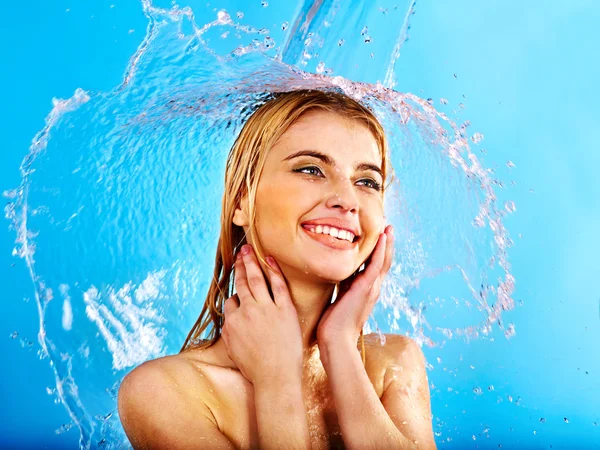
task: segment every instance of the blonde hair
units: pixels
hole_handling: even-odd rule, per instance
[[[274,94],[254,111],[245,124],[230,151],[226,162],[225,182],[221,216],[221,231],[216,252],[214,273],[205,302],[198,318],[189,333],[180,351],[196,348],[207,348],[213,345],[220,337],[224,319],[223,304],[233,293],[234,284],[232,274],[237,250],[247,242],[243,228],[232,223],[234,212],[246,195],[248,200],[249,230],[257,257],[268,269],[272,270],[265,260],[255,227],[255,200],[259,180],[269,151],[287,129],[305,113],[316,110],[337,114],[347,119],[356,121],[366,126],[374,136],[382,156],[382,169],[385,183],[387,172],[387,143],[382,125],[371,111],[347,95],[338,92],[315,90],[298,90]],[[208,339],[201,340],[201,335],[212,324]],[[363,336],[361,331],[362,357],[365,362]],[[336,293],[339,288],[339,282],[336,286]]]

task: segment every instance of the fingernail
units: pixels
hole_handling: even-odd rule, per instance
[[[241,248],[241,253],[244,255],[248,255],[250,251],[249,246],[250,245],[246,244]]]
[[[241,251],[238,251],[236,255],[236,259],[238,260],[242,258],[242,254]]]
[[[278,273],[280,273],[277,267],[276,261],[271,257],[270,256],[266,258],[267,262],[272,269]]]

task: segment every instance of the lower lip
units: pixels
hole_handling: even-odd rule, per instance
[[[329,235],[324,234],[320,234],[314,233],[302,227],[305,233],[309,235],[313,239],[325,245],[330,248],[341,250],[347,250],[355,248],[357,245],[358,239],[354,242],[350,242],[346,240],[339,239]]]

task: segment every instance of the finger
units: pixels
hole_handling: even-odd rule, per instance
[[[375,284],[382,270],[385,256],[386,244],[387,237],[385,233],[381,233],[375,248],[367,263],[364,271],[359,276],[357,284],[361,290],[370,291]]]
[[[386,239],[384,261],[381,270],[376,279],[374,283],[373,291],[379,292],[382,283],[390,269],[393,260],[394,248],[394,241],[393,228],[390,224],[385,230]]]
[[[381,270],[377,276],[371,290],[372,295],[369,299],[369,303],[374,305],[379,297],[380,292],[382,283],[390,268],[393,258],[394,244],[394,240],[393,229],[391,225],[385,229],[386,238],[385,253],[383,264]]]
[[[386,246],[385,257],[382,269],[382,279],[387,274],[391,267],[393,259],[394,245],[395,241],[393,232],[393,228],[390,224],[386,230],[387,238]]]
[[[240,304],[239,300],[237,295],[233,295],[226,300],[224,304],[223,311],[226,318],[233,312],[239,308]]]
[[[358,270],[350,276],[344,280],[343,279],[340,283],[338,297],[341,297],[343,294],[349,290],[357,276],[359,275],[359,271]]]
[[[293,305],[287,284],[284,279],[280,268],[274,258],[269,256],[267,259],[268,264],[278,273],[274,273],[270,270],[267,271],[275,303],[279,307]]]
[[[246,281],[253,298],[259,303],[272,303],[273,301],[269,293],[263,272],[260,266],[252,248],[248,243],[242,249],[242,258],[243,258],[246,275]]]
[[[387,235],[383,232],[379,237],[378,241],[372,255],[369,263],[364,271],[365,278],[373,282],[380,273],[383,267],[385,259],[386,254],[387,240]]]
[[[234,283],[236,291],[237,292],[240,305],[250,301],[255,301],[251,291],[248,285],[246,272],[245,265],[242,258],[241,253],[236,257],[235,268],[235,278]]]

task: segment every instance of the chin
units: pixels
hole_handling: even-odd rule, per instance
[[[333,284],[338,283],[344,280],[352,275],[357,269],[353,269],[353,266],[332,268],[331,265],[319,264],[318,267],[314,267],[309,266],[308,270],[318,276],[322,279]]]

